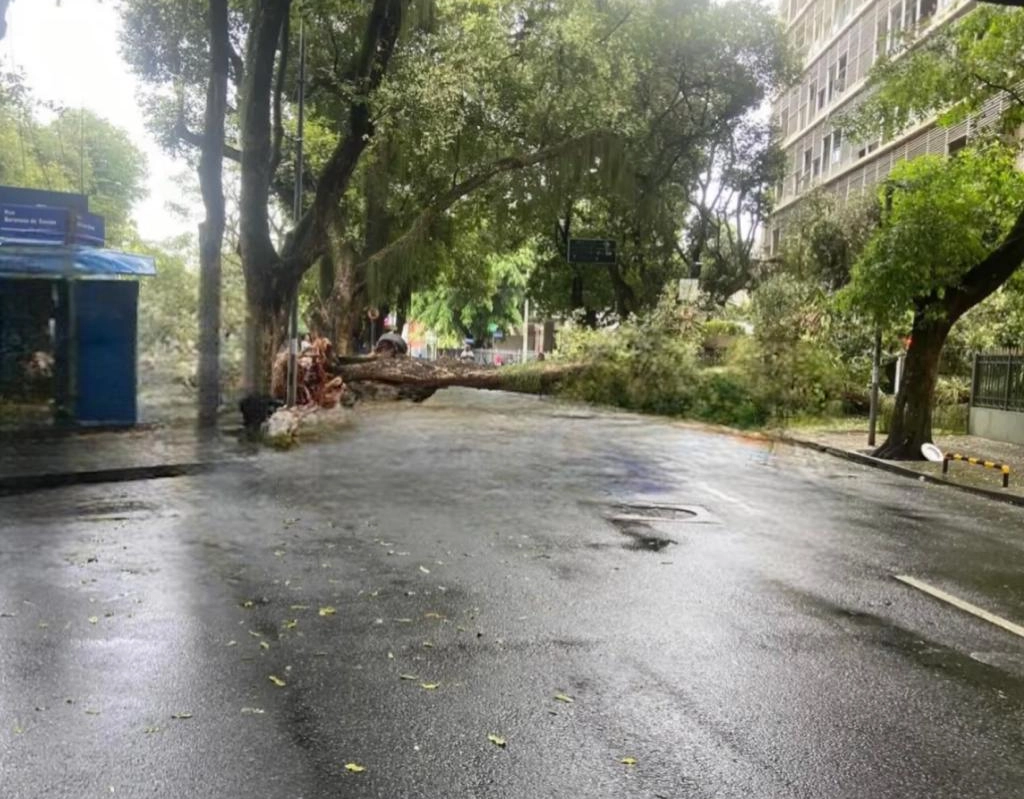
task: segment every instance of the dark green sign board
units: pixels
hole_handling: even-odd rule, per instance
[[[573,263],[616,263],[616,244],[614,240],[598,239],[570,239],[568,245],[568,262]]]

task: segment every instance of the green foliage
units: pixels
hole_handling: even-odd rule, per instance
[[[121,247],[133,237],[132,206],[145,196],[146,164],[143,154],[133,145],[124,131],[90,112],[78,109],[55,108],[45,109],[35,100],[20,74],[0,71],[0,184],[29,188],[88,194],[91,210],[105,217],[108,244]],[[43,121],[45,111],[56,112],[48,122]]]
[[[941,299],[946,292],[958,286],[961,279],[999,244],[1024,206],[1024,176],[1016,169],[1014,153],[1006,147],[995,145],[966,149],[953,158],[925,156],[897,165],[883,190],[888,208],[884,213],[881,225],[854,266],[851,283],[844,291],[843,301],[851,308],[858,309],[881,324],[893,324],[917,302],[930,297]]]
[[[907,48],[896,57],[881,60],[872,70],[869,87],[873,90],[868,99],[841,122],[842,127],[861,140],[868,141],[880,135],[888,139],[918,121],[939,113],[941,125],[953,124],[980,110],[986,101],[1000,91],[1010,91],[1011,101],[999,116],[986,122],[993,133],[1012,131],[1024,121],[1024,107],[1018,85],[1024,77],[1024,10],[980,4],[960,21],[935,32],[921,43],[907,42]]]

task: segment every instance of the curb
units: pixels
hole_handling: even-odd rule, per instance
[[[59,473],[49,473],[0,477],[0,496],[6,496],[82,484],[90,484],[112,482],[123,482],[193,475],[210,472],[216,468],[231,463],[231,461],[216,461],[212,462],[190,462]]]
[[[949,487],[984,498],[1024,507],[1024,496],[1000,493],[992,490],[953,482],[945,479],[922,473],[900,466],[893,462],[884,460],[860,453],[807,440],[783,436],[774,436],[781,443],[814,450],[866,466],[878,469],[922,482]]]

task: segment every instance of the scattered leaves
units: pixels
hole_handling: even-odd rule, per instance
[[[355,773],[361,773],[366,771],[366,767],[363,766],[354,762],[350,762],[345,764],[345,768],[348,772]]]
[[[286,687],[286,682],[280,678],[274,675],[269,675],[268,679],[274,684],[278,687]]]
[[[91,624],[97,624],[99,620],[97,616],[90,616],[87,621]]]
[[[241,707],[241,713],[246,714],[252,714],[261,715],[266,712],[262,708],[252,707]]]
[[[267,642],[262,640],[259,643],[260,648],[265,650],[269,650],[271,645]]]
[[[440,684],[438,683],[421,682],[420,687],[425,690],[436,690]]]
[[[324,606],[319,609],[319,614],[321,617],[332,616],[336,614],[336,608],[332,606]]]
[[[293,629],[297,626],[298,622],[295,618],[291,620],[286,620],[283,624],[284,629]]]
[[[232,640],[228,641],[226,645],[228,647],[236,646],[237,645],[237,641],[232,639]]]
[[[194,715],[190,712],[182,712],[178,713],[171,714],[171,719],[180,720],[191,719]]]
[[[488,734],[487,739],[493,744],[501,748],[505,748],[507,743],[505,739],[495,734]]]
[[[246,600],[240,604],[244,608],[249,609],[254,608],[255,604],[253,600]]]
[[[294,604],[290,605],[290,609],[295,611],[306,610],[310,609],[310,605]]]
[[[425,574],[429,574],[430,570],[425,567],[421,565],[419,568],[420,571]]]
[[[419,676],[408,674],[400,674],[399,677],[402,680],[415,681],[419,680]]]
[[[151,726],[147,727],[143,730],[144,734],[152,734],[160,732],[161,728],[157,726]]]
[[[424,618],[430,619],[441,620],[445,618],[442,614],[435,612],[428,612],[424,614]]]
[[[433,648],[434,646],[433,642],[428,641],[424,641],[421,645],[425,648]]]
[[[555,700],[566,703],[574,703],[574,699],[566,694],[561,693],[557,693],[553,696]]]
[[[620,759],[621,763],[628,766],[636,766],[637,762],[636,758],[629,756]]]

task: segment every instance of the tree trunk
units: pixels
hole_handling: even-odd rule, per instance
[[[952,325],[946,314],[936,314],[936,310],[925,307],[915,313],[910,345],[906,357],[902,381],[896,396],[893,415],[887,439],[873,454],[877,457],[895,460],[922,460],[921,445],[932,442],[931,413],[933,396],[938,376],[939,362],[944,344]]]
[[[545,393],[553,389],[559,381],[586,367],[578,364],[548,364],[532,370],[533,380],[524,380],[520,373],[502,368],[455,361],[440,361],[428,362],[406,357],[382,358],[340,359],[330,371],[343,379],[346,384],[380,383],[398,386],[434,389],[457,386],[485,389],[516,391],[526,393]]]
[[[276,355],[287,340],[287,311],[292,291],[298,290],[296,285],[289,289],[278,290],[273,279],[273,273],[270,269],[258,270],[253,269],[246,279],[246,343],[244,377],[244,386],[246,395],[270,396],[272,366]]]
[[[227,0],[211,0],[209,7],[210,69],[204,125],[204,131],[198,173],[205,210],[205,219],[199,227],[200,278],[199,313],[198,426],[206,430],[215,429],[220,401],[220,381],[219,358],[220,354],[221,256],[225,225],[225,204],[222,181],[223,167],[223,145],[227,96],[229,36]]]

